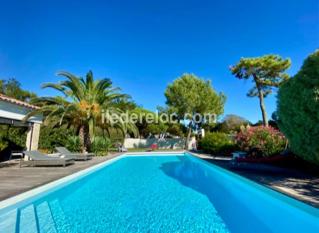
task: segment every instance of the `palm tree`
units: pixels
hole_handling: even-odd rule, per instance
[[[115,128],[121,131],[125,135],[127,131],[131,131],[135,134],[137,133],[135,125],[125,121],[121,115],[122,111],[117,104],[121,99],[128,99],[127,95],[119,93],[120,89],[112,87],[112,83],[110,79],[106,78],[99,80],[94,80],[93,74],[90,70],[86,76],[86,78],[79,77],[67,72],[59,72],[58,75],[65,77],[66,80],[56,83],[47,83],[42,86],[44,88],[52,88],[62,93],[65,97],[46,97],[38,98],[35,102],[40,104],[41,108],[30,113],[26,118],[39,114],[43,114],[45,117],[45,122],[49,122],[53,126],[65,124],[76,128],[81,141],[83,151],[87,151],[89,148],[91,143],[94,139],[96,126],[108,131],[109,128]],[[114,122],[109,119],[111,117],[117,116],[117,121]],[[109,114],[102,114],[106,112]]]

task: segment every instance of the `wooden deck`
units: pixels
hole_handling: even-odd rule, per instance
[[[75,164],[64,167],[25,167],[19,168],[19,160],[13,160],[1,163],[0,164],[0,201],[21,193],[50,182],[74,173],[105,161],[115,157],[120,154],[115,154],[104,157],[93,157],[92,160],[75,162]]]

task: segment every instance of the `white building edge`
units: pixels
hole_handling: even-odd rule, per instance
[[[5,124],[15,126],[24,127],[28,128],[27,134],[26,145],[26,150],[38,150],[38,145],[40,133],[40,127],[42,123],[42,116],[38,116],[32,117],[25,122],[23,122],[24,117],[30,112],[38,108],[38,107],[16,99],[0,94],[0,124]]]

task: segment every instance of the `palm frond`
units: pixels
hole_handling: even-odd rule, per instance
[[[63,76],[68,79],[60,83],[60,85],[65,86],[63,87],[72,91],[73,92],[69,92],[73,95],[72,96],[76,97],[77,100],[80,101],[85,98],[85,87],[78,77],[68,72],[67,72],[64,71],[56,73],[60,76]]]

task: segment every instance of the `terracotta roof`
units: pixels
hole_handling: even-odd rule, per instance
[[[39,107],[32,105],[26,102],[21,101],[11,97],[6,96],[2,94],[0,94],[0,100],[14,104],[28,108],[33,109],[39,109]]]

